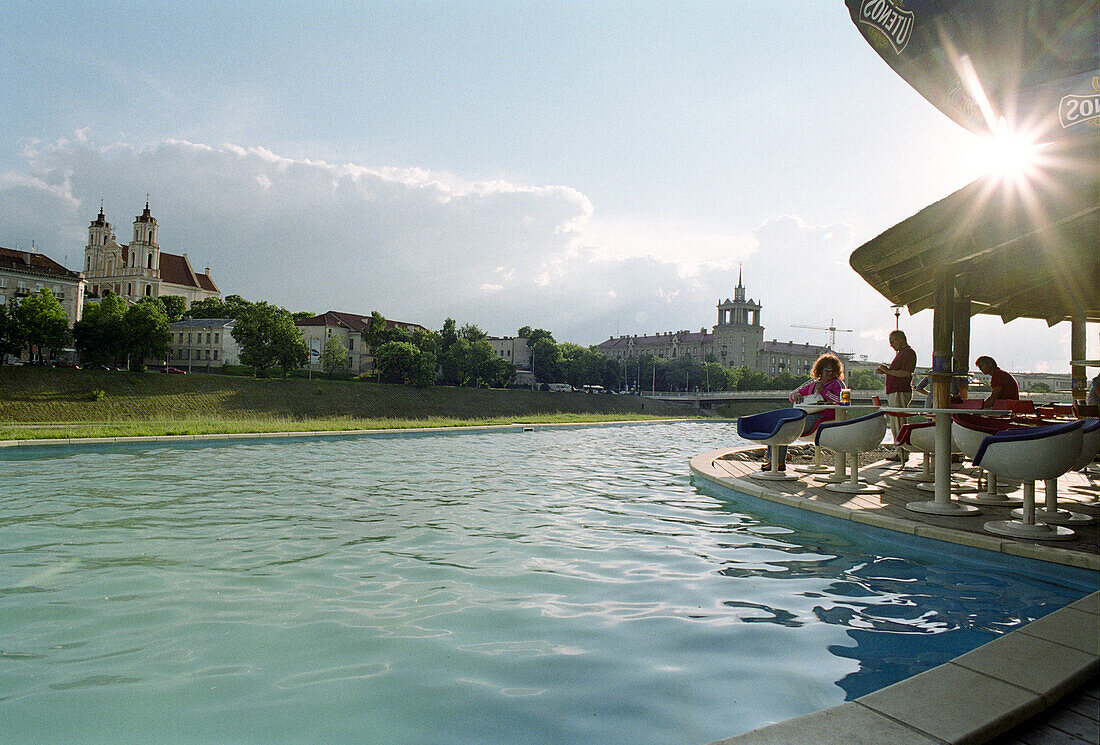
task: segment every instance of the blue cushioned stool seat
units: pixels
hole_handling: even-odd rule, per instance
[[[995,534],[1039,540],[1069,540],[1075,536],[1074,530],[1037,521],[1035,506],[1035,481],[1055,479],[1069,471],[1080,457],[1083,441],[1083,420],[1063,424],[1004,431],[986,437],[979,447],[974,459],[975,464],[997,475],[1024,481],[1024,499],[1021,519],[991,521],[984,524],[984,529]]]
[[[785,470],[785,458],[781,457],[785,451],[778,450],[778,446],[787,446],[801,436],[806,413],[803,409],[789,408],[740,417],[737,421],[738,434],[745,439],[759,442],[768,446],[770,462],[774,470],[750,474],[750,478],[761,480],[796,480],[796,476],[787,474]]]

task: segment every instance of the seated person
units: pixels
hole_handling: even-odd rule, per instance
[[[840,404],[840,393],[843,389],[843,364],[837,356],[826,352],[816,360],[811,372],[813,378],[788,395],[789,400],[795,404],[803,403]],[[808,413],[804,420],[803,434],[810,433],[819,422],[832,420],[835,416],[834,410],[828,409],[817,412]],[[786,446],[780,446],[780,460],[785,462]],[[771,462],[766,460],[761,469],[766,471],[771,469]]]
[[[1086,404],[1090,406],[1100,406],[1100,373],[1092,379],[1088,392],[1086,400]]]
[[[983,408],[992,408],[996,400],[1019,400],[1019,390],[1017,382],[1011,374],[999,368],[994,359],[988,356],[982,356],[976,359],[975,364],[982,373],[990,376],[991,393],[984,401]]]

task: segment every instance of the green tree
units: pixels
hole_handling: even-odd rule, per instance
[[[435,354],[422,348],[421,349],[414,368],[410,377],[410,382],[419,387],[425,388],[433,385],[437,376],[437,358]]]
[[[434,383],[436,376],[436,357],[433,353],[422,348],[411,342],[387,342],[379,347],[376,357],[376,362],[382,382],[407,382],[422,387],[429,387]]]
[[[301,332],[295,324],[292,316],[284,310],[277,320],[274,330],[273,339],[275,350],[276,363],[281,370],[284,378],[288,377],[291,371],[306,366],[309,361],[309,349]]]
[[[240,359],[243,364],[253,367],[259,377],[266,376],[268,370],[277,365],[282,369],[285,378],[292,369],[305,365],[309,358],[308,348],[290,313],[286,309],[264,302],[251,303],[238,320],[231,333],[234,339],[241,347]]]
[[[193,303],[183,315],[187,318],[229,318],[240,319],[243,314],[252,304],[241,296],[234,294],[228,296],[223,300],[219,298],[207,298]]]
[[[392,326],[385,329],[380,336],[380,344],[396,341],[399,342],[412,342],[412,336],[407,330],[398,326]]]
[[[484,340],[488,337],[487,333],[482,330],[477,326],[473,324],[465,324],[459,332],[459,336],[472,343]]]
[[[342,338],[338,336],[328,336],[321,354],[321,362],[324,372],[331,376],[337,372],[346,371],[350,363],[350,357],[348,349]]]
[[[82,319],[73,326],[75,345],[85,363],[98,364],[109,362],[117,363],[119,359],[125,352],[125,340],[123,326],[123,321],[128,309],[126,301],[107,290],[99,302],[85,305]]]
[[[437,353],[440,343],[439,334],[422,329],[416,329],[410,336],[411,342],[419,348],[421,352],[433,354],[433,356]]]
[[[767,390],[771,387],[771,379],[766,373],[743,366],[739,368],[739,378],[737,390],[742,391]]]
[[[121,321],[123,349],[130,359],[130,369],[142,369],[147,358],[166,358],[169,343],[168,318],[159,299],[150,297],[141,300],[128,308]]]
[[[848,387],[854,390],[879,390],[885,387],[883,378],[870,370],[862,369],[847,374],[845,382]]]
[[[526,335],[522,334],[520,335],[528,339],[528,346],[532,347],[542,339],[546,339],[555,344],[557,343],[553,336],[549,331],[542,329],[537,329],[531,330],[529,326],[524,328],[529,332]]]
[[[1052,388],[1046,383],[1041,381],[1035,383],[1031,386],[1029,390],[1036,393],[1050,393]]]
[[[733,369],[725,367],[718,363],[712,361],[705,364],[702,371],[703,386],[704,390],[717,391],[727,391],[735,389],[737,380]]]
[[[392,341],[381,344],[375,352],[375,364],[381,382],[398,383],[406,382],[413,377],[417,361],[422,352],[411,342]]]
[[[18,336],[27,347],[33,359],[36,349],[40,358],[44,347],[54,351],[61,350],[70,339],[69,320],[61,304],[48,289],[43,288],[37,292],[24,298],[16,305],[11,313],[14,320]]]
[[[168,295],[159,297],[164,309],[170,323],[176,322],[182,319],[187,309],[187,303],[185,298],[181,296]]]
[[[387,321],[381,313],[376,310],[371,313],[368,323],[366,338],[367,345],[373,355],[378,348],[384,343],[383,336],[387,327]]]
[[[788,391],[793,390],[799,387],[811,378],[805,374],[799,374],[788,372],[782,372],[773,378],[770,386],[771,390]]]
[[[558,345],[549,338],[542,337],[531,346],[533,372],[537,382],[562,382],[563,371],[562,367],[563,357]]]
[[[0,365],[4,364],[8,355],[17,355],[22,348],[23,344],[12,311],[15,306],[4,304],[0,306]]]
[[[460,338],[456,336],[439,355],[440,375],[441,382],[447,385],[462,385],[469,365],[470,349],[470,343],[466,339]],[[446,326],[443,333],[444,338],[448,337]]]
[[[603,356],[587,348],[571,343],[563,343],[558,345],[562,360],[561,364],[564,381],[577,388],[587,385],[602,384],[603,376]]]
[[[500,358],[486,339],[470,342],[464,379],[464,385],[495,387],[503,387],[511,383],[515,376],[515,366]]]

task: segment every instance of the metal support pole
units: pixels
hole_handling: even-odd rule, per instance
[[[933,403],[935,408],[947,408],[950,401],[950,379],[952,351],[952,338],[954,323],[954,275],[944,271],[939,278],[934,297],[932,368]],[[951,429],[949,418],[944,415],[936,415],[935,440],[935,501],[944,505],[950,501]]]

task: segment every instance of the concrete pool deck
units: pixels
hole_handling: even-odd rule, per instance
[[[942,665],[852,701],[828,709],[764,727],[713,743],[722,745],[980,745],[1040,716],[1069,694],[1095,678],[1100,668],[1100,592],[1086,597]],[[707,452],[690,460],[693,474],[744,494],[803,509],[910,534],[1098,571],[1100,566],[1096,523],[1083,529],[1076,540],[1053,545],[1002,538],[980,532],[982,523],[1005,510],[983,507],[984,517],[943,517],[905,511],[904,504],[911,500],[928,501],[930,494],[913,489],[912,482],[889,481],[898,464],[881,462],[859,469],[870,480],[887,482],[885,495],[850,495],[833,493],[802,479],[792,482],[765,482],[748,479],[748,474],[758,469],[760,448],[751,446]],[[1059,483],[1060,501],[1077,501],[1076,507],[1085,507],[1088,499],[1073,476]],[[1073,739],[1053,738],[1036,741],[1074,743]],[[1092,715],[1091,725],[1094,730],[1097,714]]]

